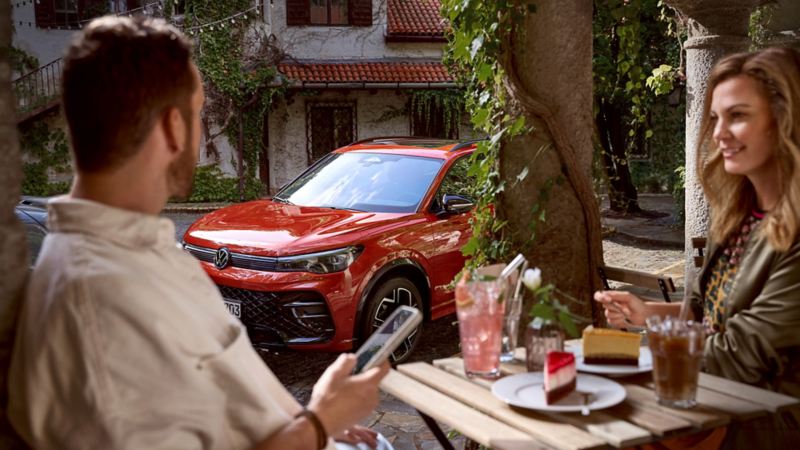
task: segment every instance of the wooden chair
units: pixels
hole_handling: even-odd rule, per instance
[[[694,258],[694,264],[696,268],[701,268],[703,265],[705,256],[704,251],[708,240],[704,237],[693,237],[692,240],[692,246],[695,253]]]
[[[635,292],[641,296],[648,297],[646,290],[660,292],[665,302],[671,302],[670,294],[675,293],[676,288],[671,277],[667,276],[662,276],[640,271],[610,266],[599,266],[598,273],[605,289],[610,289],[609,280],[630,284],[636,287],[644,288],[645,292]]]

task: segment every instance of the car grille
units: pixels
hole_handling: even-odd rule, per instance
[[[241,302],[242,312],[241,322],[247,327],[253,343],[257,345],[306,344],[324,342],[332,338],[335,330],[327,304],[319,293],[308,291],[286,292],[271,292],[250,290],[218,285],[221,294],[224,298]]]
[[[275,271],[277,264],[277,258],[273,257],[254,256],[231,252],[228,267],[234,267],[246,269],[265,271]],[[198,259],[213,264],[217,250],[209,248],[197,246],[189,244],[185,244],[184,248],[191,254]]]

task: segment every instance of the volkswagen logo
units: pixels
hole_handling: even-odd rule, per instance
[[[216,251],[214,260],[214,264],[217,269],[221,270],[228,266],[230,262],[230,252],[227,248],[223,247]]]

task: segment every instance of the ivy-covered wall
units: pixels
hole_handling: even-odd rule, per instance
[[[23,161],[23,173],[22,194],[34,196],[49,196],[62,194],[68,191],[71,180],[71,161],[65,123],[58,113],[50,113],[37,120],[20,126],[19,131]]]

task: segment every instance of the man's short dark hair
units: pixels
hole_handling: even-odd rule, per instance
[[[79,171],[94,172],[115,167],[134,154],[167,108],[178,107],[190,124],[190,101],[196,82],[191,70],[192,43],[176,29],[161,19],[139,17],[133,18],[108,16],[91,21],[72,41],[66,52],[62,77],[62,106],[69,128],[75,165]]]

